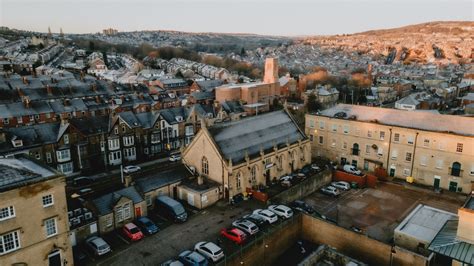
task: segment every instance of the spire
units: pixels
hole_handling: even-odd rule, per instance
[[[50,28],[48,25],[48,37],[51,38],[52,37],[52,33]]]
[[[63,29],[61,27],[60,29],[60,36],[63,37],[64,37]]]

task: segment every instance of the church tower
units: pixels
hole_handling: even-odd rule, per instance
[[[279,79],[278,74],[278,59],[274,58],[266,58],[265,64],[264,77],[264,83],[269,84],[278,82]]]

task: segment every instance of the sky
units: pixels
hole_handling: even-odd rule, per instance
[[[138,0],[134,1],[116,0],[0,0],[0,25],[18,29],[46,32],[49,26],[53,32],[59,32],[61,27],[65,33],[94,33],[110,27],[123,31],[150,30],[171,30],[197,32],[255,33],[260,34],[293,36],[310,35],[323,35],[353,33],[376,29],[391,28],[432,21],[454,20],[474,21],[474,0],[303,0]]]

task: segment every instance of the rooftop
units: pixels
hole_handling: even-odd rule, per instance
[[[423,240],[428,243],[432,241],[447,220],[451,219],[456,216],[456,214],[437,209],[423,204],[419,204],[402,222],[395,230],[396,233],[400,232],[404,234],[412,236],[420,240]]]
[[[227,160],[231,159],[234,163],[243,161],[247,152],[249,158],[259,154],[260,150],[267,151],[272,150],[274,146],[281,147],[287,143],[292,144],[307,138],[298,127],[289,114],[283,110],[268,113],[230,122],[219,124],[209,128],[209,132],[213,137],[223,156]]]
[[[51,169],[41,165],[25,157],[19,157],[15,158],[0,158],[0,191],[6,191],[18,187],[24,186],[30,184],[47,180],[52,177],[58,176],[56,175],[58,174]]]
[[[455,218],[447,221],[443,224],[441,229],[430,244],[428,249],[434,252],[451,258],[455,260],[469,264],[474,264],[474,245],[466,242],[461,241],[456,239],[457,231],[459,220]]]
[[[474,124],[472,118],[450,115],[443,115],[426,112],[411,112],[407,114],[408,111],[376,107],[342,104],[338,104],[337,106],[324,110],[319,115],[334,118],[336,114],[343,113],[345,114],[344,119],[350,118],[352,120],[364,122],[376,123],[386,125],[417,129],[435,132],[442,132],[467,136],[474,136]]]

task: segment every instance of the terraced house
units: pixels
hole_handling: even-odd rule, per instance
[[[341,104],[317,114],[307,114],[305,131],[310,137],[313,154],[317,156],[325,156],[342,164],[351,164],[367,171],[372,171],[379,167],[385,169],[390,177],[402,178],[413,177],[416,183],[469,194],[473,189],[474,179],[474,118],[437,114],[420,111],[409,111]]]

